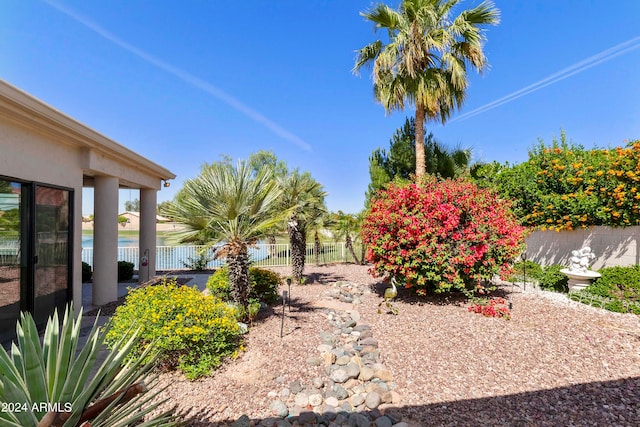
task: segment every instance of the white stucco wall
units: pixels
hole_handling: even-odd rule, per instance
[[[535,231],[526,239],[527,249],[527,258],[544,266],[555,264],[568,266],[571,251],[588,245],[596,256],[591,266],[595,271],[606,266],[621,266],[634,265],[640,263],[640,226],[636,226],[621,228],[615,228],[603,226],[596,226],[591,228],[557,232],[553,231]]]
[[[41,134],[30,131],[23,127],[19,127],[0,116],[0,145],[2,153],[0,157],[0,174],[8,177],[68,188],[74,190],[74,198],[73,202],[75,222],[73,232],[74,247],[73,260],[81,260],[81,246],[82,232],[81,228],[82,208],[82,171],[80,167],[80,151],[76,148],[47,138]],[[82,303],[81,263],[75,261],[73,275],[73,289],[74,305],[79,308]]]

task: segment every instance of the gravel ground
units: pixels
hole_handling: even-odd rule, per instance
[[[281,339],[281,309],[277,307],[259,318],[248,333],[243,356],[228,363],[211,377],[191,382],[185,380],[178,374],[163,374],[160,383],[169,387],[161,394],[184,415],[192,426],[221,426],[229,424],[245,413],[253,419],[263,418],[271,400],[268,394],[295,380],[307,383],[320,374],[321,368],[309,366],[306,361],[320,343],[319,333],[327,328],[326,321],[315,304],[328,288],[327,284],[340,280],[369,285],[373,291],[363,297],[363,304],[357,307],[363,322],[370,325],[379,344],[384,364],[392,372],[403,400],[397,409],[411,426],[460,426],[473,425],[512,426],[640,426],[640,317],[631,314],[621,315],[570,302],[562,295],[503,286],[500,290],[513,304],[511,320],[488,318],[468,311],[466,302],[438,298],[418,299],[402,289],[395,303],[399,315],[377,314],[377,307],[385,285],[367,273],[367,267],[351,265],[331,265],[305,268],[311,282],[304,286],[291,285],[293,303],[286,315]],[[289,269],[273,269],[285,275]]]

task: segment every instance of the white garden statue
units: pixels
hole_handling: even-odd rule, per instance
[[[581,290],[589,286],[592,281],[600,276],[600,274],[594,271],[589,270],[588,268],[595,256],[591,251],[590,247],[584,247],[580,249],[571,251],[570,268],[559,270],[569,278],[568,285],[570,291],[577,290]]]
[[[573,272],[581,272],[583,273],[587,271],[590,263],[595,258],[595,254],[591,252],[590,247],[584,247],[578,250],[573,250],[572,253],[571,261],[569,266],[569,270]]]

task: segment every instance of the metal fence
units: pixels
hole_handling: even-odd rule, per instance
[[[219,247],[194,246],[157,246],[156,251],[156,270],[176,270],[207,269],[219,268],[225,264],[224,258],[215,258],[215,254]],[[249,247],[249,254],[252,261],[252,265],[261,267],[289,266],[291,261],[290,244],[257,244]],[[343,241],[335,243],[322,243],[318,252],[313,243],[308,243],[306,249],[306,264],[321,264],[343,262],[353,262],[354,258]],[[134,269],[139,269],[140,252],[138,247],[118,247],[118,261],[126,261],[134,264]],[[82,260],[93,267],[93,248],[82,248]],[[359,245],[354,245],[355,252],[360,257],[361,249]]]

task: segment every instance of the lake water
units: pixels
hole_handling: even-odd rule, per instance
[[[118,236],[118,247],[139,247],[139,240],[138,236]],[[93,235],[82,235],[82,248],[93,248]],[[156,246],[164,246],[166,245],[164,237],[156,237]]]

